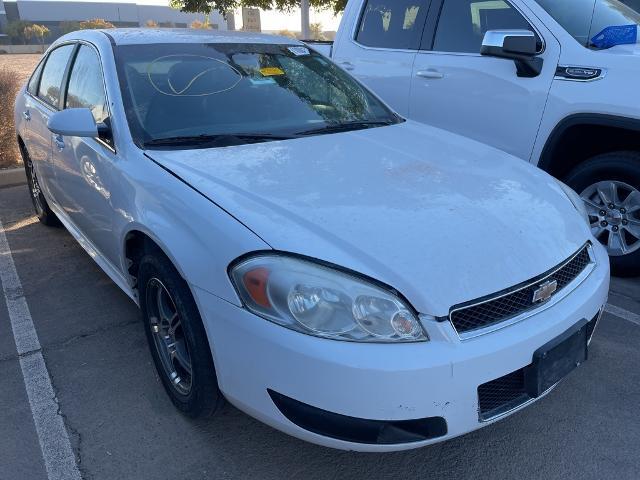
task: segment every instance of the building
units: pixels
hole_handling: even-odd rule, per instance
[[[117,27],[134,27],[143,26],[150,20],[155,22],[161,27],[186,27],[195,20],[204,21],[207,17],[202,14],[184,13],[166,6],[158,5],[139,5],[135,3],[113,2],[38,0],[0,0],[0,36],[6,32],[6,28],[9,23],[16,20],[21,20],[46,26],[51,32],[46,41],[50,42],[62,35],[66,26],[70,23],[98,18],[103,19],[113,24]],[[212,12],[208,19],[213,29],[227,30],[230,26],[233,30],[233,14],[228,15],[227,19],[223,18],[218,12]]]

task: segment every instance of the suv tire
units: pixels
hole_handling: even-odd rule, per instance
[[[598,155],[580,164],[565,177],[564,182],[581,195],[587,205],[594,234],[609,250],[612,274],[624,277],[640,275],[640,152],[621,151]],[[624,254],[621,244],[630,252]]]

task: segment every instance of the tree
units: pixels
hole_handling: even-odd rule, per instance
[[[33,39],[37,39],[43,48],[44,52],[44,39],[50,32],[46,26],[37,24],[32,24],[24,28],[24,36],[29,40]]]
[[[60,29],[63,35],[71,32],[76,31],[81,29],[80,24],[80,22],[74,21],[64,21],[60,23]]]
[[[12,44],[16,44],[18,43],[22,44],[26,43],[26,38],[24,32],[26,27],[32,24],[28,22],[20,20],[16,20],[8,23],[6,29],[6,33],[9,37]]]
[[[323,32],[322,28],[322,24],[318,22],[319,23],[312,23],[310,26],[311,39],[314,40],[318,41],[322,41],[326,40],[326,38]]]
[[[188,26],[193,29],[211,29],[211,25],[206,21],[203,22],[199,20],[195,20]]]
[[[282,29],[284,30],[279,30],[277,33],[277,35],[288,37],[295,39],[297,38],[294,32],[291,31],[287,29]]]
[[[145,27],[150,28],[158,28],[158,23],[154,20],[150,19],[145,22]]]
[[[85,21],[81,21],[79,25],[81,30],[90,29],[105,29],[116,28],[113,24],[103,19],[97,18]]]
[[[300,0],[170,0],[170,5],[172,8],[191,13],[203,13],[208,14],[213,11],[217,11],[224,16],[228,12],[240,7],[252,7],[267,10],[291,11],[293,9],[300,6]],[[324,10],[331,9],[336,13],[343,11],[348,0],[310,0],[311,7]]]

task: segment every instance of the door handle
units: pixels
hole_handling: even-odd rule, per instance
[[[27,110],[25,111],[23,111],[22,114],[26,122],[31,120],[31,116],[29,111]]]
[[[53,140],[59,150],[60,150],[64,149],[65,145],[62,135],[56,134],[53,135]]]
[[[440,79],[444,78],[444,74],[434,69],[429,69],[425,70],[421,70],[416,72],[416,75],[419,77],[431,79]]]
[[[340,62],[340,65],[346,70],[350,71],[354,70],[355,67],[354,66],[351,62],[347,61],[342,61],[344,62]]]

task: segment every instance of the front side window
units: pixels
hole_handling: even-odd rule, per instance
[[[466,0],[444,0],[436,32],[433,49],[436,51],[447,52],[472,53],[479,54],[480,52],[485,33],[490,30],[512,30],[516,29],[534,31],[526,19],[510,4],[502,0],[484,0],[480,1]]]
[[[392,1],[380,0],[368,0],[364,9],[356,37],[356,41],[366,46],[382,48],[399,49],[415,49],[420,40],[425,18],[430,2],[422,0],[396,0]]]
[[[108,115],[108,111],[107,107],[100,61],[96,53],[88,46],[82,45],[78,51],[71,70],[65,104],[65,108],[87,108],[91,110],[96,123],[100,123],[104,122]]]
[[[640,13],[624,3],[617,0],[537,0],[541,7],[545,9],[559,24],[583,46],[594,49],[601,48],[607,48],[616,44],[616,35],[626,40],[622,43],[629,43],[628,36],[624,34],[620,35],[614,31],[611,43],[600,43],[599,34],[609,27],[634,27],[632,36],[636,39],[640,37],[637,33],[637,27],[640,23]]]
[[[68,44],[55,49],[49,54],[43,69],[38,90],[38,97],[51,106],[57,108],[59,103],[62,82],[69,58],[74,48],[73,44]]]
[[[172,144],[201,144],[218,139],[212,146],[260,141],[326,132],[333,130],[361,128],[398,122],[399,118],[356,81],[324,57],[301,46],[257,44],[176,44],[130,45],[116,47],[116,60],[127,119],[136,144],[146,147]]]

